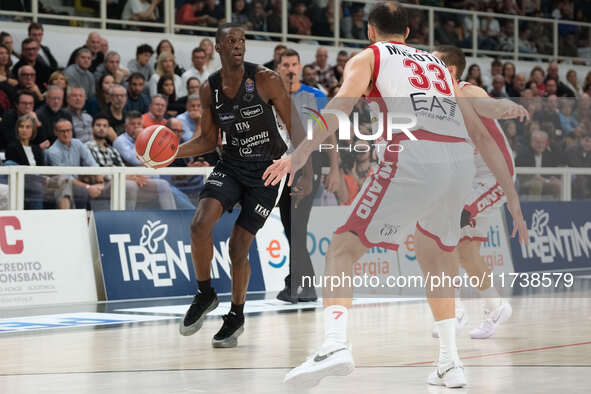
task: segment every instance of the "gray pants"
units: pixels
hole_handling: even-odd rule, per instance
[[[134,180],[126,180],[126,201],[125,210],[135,210],[137,202],[151,202],[158,201],[158,208],[166,210],[172,210],[176,209],[176,204],[172,193],[168,184],[165,180],[150,178],[142,188]],[[109,209],[112,182],[106,182],[100,196],[89,201],[93,210],[104,210]]]

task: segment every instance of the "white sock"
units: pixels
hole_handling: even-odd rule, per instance
[[[462,301],[462,296],[460,293],[460,288],[458,287],[454,287],[454,296],[455,300],[456,310],[461,309],[463,310],[464,309],[464,305]]]
[[[445,366],[455,361],[459,360],[456,344],[456,334],[455,332],[456,324],[455,319],[447,319],[435,322],[439,332],[440,349],[438,366]]]
[[[326,341],[341,343],[347,343],[347,333],[348,311],[344,306],[338,305],[333,305],[324,309],[325,342]]]
[[[500,306],[502,302],[500,295],[495,287],[491,286],[485,290],[481,291],[481,297],[484,298],[485,304],[485,310],[488,312],[492,312]]]

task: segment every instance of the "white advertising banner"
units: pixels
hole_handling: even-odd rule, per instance
[[[82,302],[93,302],[97,300],[96,288],[91,255],[86,210],[54,210],[40,211],[0,211],[0,308],[47,304]]]
[[[403,276],[408,278],[422,273],[416,257],[414,227],[405,230],[403,241],[396,252],[381,248],[375,247],[369,250],[358,262],[353,264],[353,276],[376,276],[381,279],[380,283],[385,283],[386,277],[394,277]],[[323,275],[326,254],[333,233],[340,224],[346,220],[347,207],[313,207],[308,228],[308,251],[311,256],[316,275]],[[495,274],[514,272],[507,234],[505,227],[502,211],[498,211],[490,216],[489,225],[488,241],[483,243],[481,249],[481,254]],[[394,286],[388,289],[387,295],[405,294],[403,289],[397,290]],[[362,293],[369,295],[372,291],[366,288]]]

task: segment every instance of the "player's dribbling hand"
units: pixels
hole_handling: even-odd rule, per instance
[[[513,225],[512,238],[519,234],[519,242],[522,243],[529,244],[529,236],[527,226],[522,213],[519,200],[516,194],[515,196],[511,198],[507,195],[507,207],[513,219]]]
[[[263,174],[262,178],[265,182],[265,187],[270,185],[274,186],[278,184],[281,180],[285,176],[289,173],[288,186],[291,186],[293,181],[293,176],[291,163],[292,155],[288,155],[276,160],[274,160],[272,165],[267,168]]]

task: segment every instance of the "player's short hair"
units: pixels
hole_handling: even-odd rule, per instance
[[[404,35],[409,24],[408,21],[408,13],[406,9],[400,6],[399,2],[393,1],[388,1],[386,2],[382,2],[375,5],[370,12],[368,18],[368,24],[374,26],[379,33],[392,35]]]
[[[146,44],[142,44],[138,46],[136,50],[136,56],[138,56],[144,53],[149,53],[152,55],[154,52],[153,48],[150,45]]]
[[[441,60],[448,66],[456,66],[456,79],[460,79],[463,74],[466,67],[466,58],[463,52],[460,48],[450,45],[443,45],[435,47],[435,52],[439,52],[441,55]]]
[[[290,48],[288,49],[287,49],[283,52],[282,53],[279,58],[279,62],[281,63],[283,58],[286,57],[297,57],[299,63],[300,61],[300,57],[299,53],[295,50]]]
[[[236,23],[226,23],[219,26],[216,32],[216,36],[215,37],[216,43],[221,42],[225,36],[228,30],[232,29],[233,28],[238,28],[244,30],[241,25],[240,25]]]

